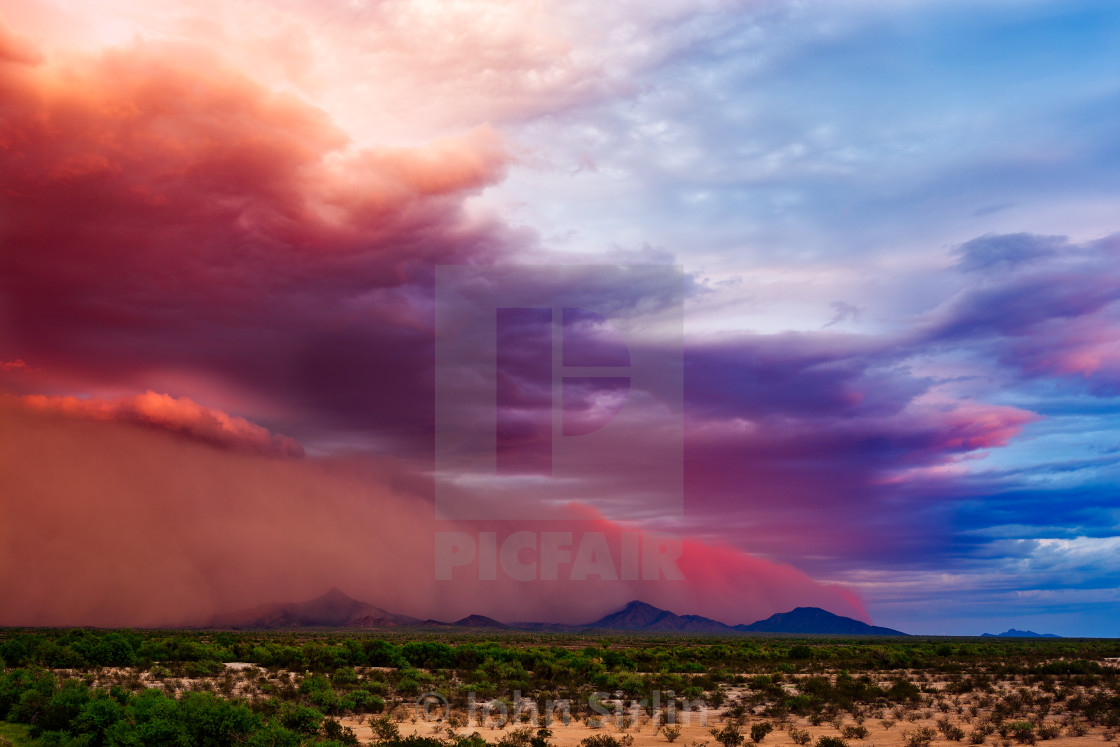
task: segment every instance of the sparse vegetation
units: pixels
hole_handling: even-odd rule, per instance
[[[812,741],[810,733],[808,731],[795,728],[790,728],[788,731],[790,738],[796,745],[808,745]]]
[[[1120,657],[1120,642],[1071,640],[931,640],[730,638],[614,635],[605,638],[517,633],[435,636],[417,632],[314,632],[36,631],[0,630],[0,738],[16,744],[144,744],[181,743],[300,745],[373,743],[387,747],[554,747],[566,723],[578,724],[587,747],[648,747],[662,742],[733,747],[773,741],[772,730],[783,729],[795,745],[814,744],[811,728],[833,728],[839,735],[814,738],[871,742],[899,724],[907,747],[924,747],[937,738],[971,744],[1011,745],[1090,735],[1099,742],[1114,739],[1120,723],[1120,670],[1107,660]],[[414,706],[424,692],[438,713],[430,720]],[[654,691],[673,694],[656,705],[647,701]],[[698,722],[706,707],[711,723]]]
[[[737,724],[733,722],[727,724],[721,729],[711,729],[710,733],[722,747],[738,747],[744,743],[745,739]]]

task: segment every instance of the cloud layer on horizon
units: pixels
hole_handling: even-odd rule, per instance
[[[281,460],[212,447],[117,421],[66,420],[0,402],[0,508],[7,519],[0,528],[0,584],[8,601],[0,615],[0,625],[65,625],[140,626],[198,624],[217,614],[269,602],[308,599],[335,585],[395,612],[453,620],[476,612],[507,620],[586,622],[639,597],[657,604],[740,623],[806,602],[863,619],[867,614],[857,597],[839,587],[819,583],[792,567],[750,556],[739,550],[686,541],[679,564],[689,581],[613,581],[594,576],[585,581],[488,582],[466,573],[447,583],[433,583],[433,531],[510,531],[506,522],[435,522],[430,502],[430,481],[397,459],[363,457]],[[583,506],[554,509],[550,520],[518,523],[517,530],[594,532],[613,538],[624,528]]]

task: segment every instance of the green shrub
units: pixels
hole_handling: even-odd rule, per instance
[[[285,728],[304,734],[313,734],[317,733],[324,718],[322,712],[314,708],[300,704],[287,705],[281,715],[280,722]]]
[[[752,742],[756,743],[760,743],[774,728],[772,724],[768,722],[761,722],[752,725],[750,729],[750,737]]]
[[[77,733],[91,735],[91,741],[95,744],[103,744],[106,740],[106,733],[124,718],[125,709],[117,700],[102,696],[89,701],[71,724],[71,729]]]
[[[583,739],[580,743],[580,747],[623,747],[621,741],[615,737],[609,734],[595,734]]]
[[[1033,743],[1035,739],[1034,725],[1026,721],[1021,721],[1008,724],[1007,729],[1010,736],[1020,743]]]
[[[90,701],[89,687],[79,680],[71,679],[64,682],[59,690],[44,704],[39,705],[33,723],[32,732],[33,736],[42,731],[69,731],[71,725]]]
[[[1061,728],[1055,724],[1045,724],[1039,726],[1037,734],[1039,739],[1044,740],[1049,740],[1057,738],[1061,735]]]
[[[744,743],[745,739],[737,724],[729,723],[722,729],[709,729],[711,735],[724,747],[738,747]]]
[[[256,730],[250,735],[245,743],[249,747],[299,747],[301,743],[299,735],[274,722],[269,722],[261,728]]]
[[[457,736],[453,738],[452,743],[453,747],[489,747],[489,745],[483,737],[476,730],[469,735]]]
[[[322,730],[325,737],[330,740],[335,741],[343,745],[358,745],[359,741],[351,728],[343,726],[337,719],[329,718],[323,722]]]
[[[341,667],[334,672],[331,679],[334,685],[339,686],[344,686],[358,683],[358,676],[353,667]]]

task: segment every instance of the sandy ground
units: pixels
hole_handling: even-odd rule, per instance
[[[581,723],[574,722],[568,726],[553,724],[550,741],[558,747],[577,747],[582,740],[596,733],[606,733],[620,738],[626,734],[633,735],[633,747],[665,747],[669,744],[663,735],[655,734],[652,724],[620,732],[614,725],[594,730]],[[863,745],[869,747],[900,747],[905,744],[905,734],[923,726],[936,729],[935,719],[897,724],[888,730],[878,721],[869,718],[863,725],[869,729],[869,736],[864,740],[846,739],[852,747]],[[674,742],[673,746],[688,747],[697,743],[711,747],[719,747],[706,727],[694,723],[683,727],[681,734]],[[1083,737],[1064,736],[1037,744],[1058,747],[1107,744],[1103,736],[1103,729],[1092,729]],[[416,733],[422,736],[446,736],[446,729],[439,724],[412,723],[406,722],[399,725],[403,735]],[[791,719],[789,725],[809,733],[814,744],[819,736],[842,736],[832,725],[813,726],[804,720]],[[352,728],[363,744],[373,739],[372,728],[355,718],[343,718],[341,723]],[[776,729],[763,739],[762,745],[795,745],[788,731]],[[476,731],[489,742],[497,742],[504,732],[499,729],[459,728],[455,733],[464,735]],[[954,744],[969,745],[968,737],[956,743],[945,740],[939,732],[932,742],[943,745]],[[987,737],[986,745],[1000,745],[1003,740],[997,734]],[[747,722],[744,732],[749,734],[749,725],[763,719],[752,719]],[[721,722],[711,721],[710,726],[723,727]],[[748,736],[745,745],[751,744]]]
[[[971,719],[956,713],[956,707],[977,704],[977,694],[939,696],[952,706],[947,713],[927,704],[907,711],[904,719],[889,711],[869,714],[862,724],[869,732],[865,739],[846,738],[851,747],[904,747],[908,734],[926,726],[936,732],[933,745],[970,744],[969,733],[983,724],[986,710],[982,709]],[[669,740],[644,713],[623,730],[613,705],[607,704],[613,714],[601,717],[602,724],[596,728],[572,717],[565,725],[558,712],[551,724],[550,742],[557,747],[578,747],[581,741],[595,734],[607,734],[622,740],[625,747],[669,747]],[[449,733],[468,735],[476,731],[488,742],[495,743],[516,728],[529,725],[511,723],[503,727],[496,716],[478,723],[478,712],[468,726],[460,726],[449,732],[445,707],[433,701],[427,715],[413,703],[396,707],[394,721],[403,735],[448,737]],[[776,728],[762,740],[762,745],[796,745],[790,731],[808,732],[813,745],[820,736],[843,737],[841,727],[856,725],[847,712],[839,726],[833,723],[811,724],[808,719],[790,716],[784,723],[755,714],[743,720],[744,747],[751,747],[749,736],[750,725],[769,720]],[[676,714],[682,733],[672,743],[673,747],[720,747],[709,730],[722,728],[728,721],[726,707]],[[219,678],[155,678],[147,671],[108,668],[98,671],[97,684],[107,686],[112,678],[131,677],[134,688],[156,686],[171,692],[195,689],[204,684],[218,690]],[[225,666],[233,677],[225,694],[252,698],[256,692],[255,675],[264,675],[275,682],[279,672],[268,672],[253,664],[232,661]],[[1037,742],[1054,747],[1108,744],[1105,728],[1095,726],[1079,737],[1069,736],[1066,727],[1059,738]],[[352,729],[364,745],[374,739],[369,716],[348,716],[338,719]],[[884,685],[899,673],[920,679],[926,693],[945,690],[946,677],[925,677],[916,672],[897,672],[878,675]],[[952,742],[937,732],[937,721],[946,718],[966,733],[961,742]],[[1018,679],[1001,682],[993,695],[997,697],[1022,688],[1026,683]],[[749,692],[738,686],[726,689],[728,705]],[[983,743],[998,746],[1019,744],[993,733]],[[1065,720],[1059,712],[1048,716],[1046,723],[1062,724]],[[455,711],[455,716],[462,724],[468,721],[467,711]],[[301,673],[290,672],[291,679],[298,682]],[[792,692],[788,682],[782,686]],[[71,674],[62,669],[59,674]]]
[[[922,727],[933,729],[937,733],[933,745],[970,744],[968,735],[979,722],[964,723],[956,716],[934,712],[933,717],[899,721],[888,727],[879,719],[868,718],[862,723],[869,733],[865,739],[845,739],[853,747],[902,747],[906,742],[906,735]],[[669,743],[664,734],[657,732],[652,722],[634,725],[625,730],[618,728],[617,721],[604,721],[604,726],[593,728],[580,721],[573,720],[567,725],[553,721],[550,741],[558,747],[578,747],[581,741],[595,734],[608,734],[620,739],[630,735],[633,739],[633,747],[668,747]],[[685,723],[681,714],[681,733],[673,742],[674,747],[720,747],[709,730],[725,726],[722,710],[712,710],[707,712],[691,713],[689,722]],[[810,733],[812,746],[820,736],[842,737],[841,731],[832,724],[812,725],[807,719],[792,717],[783,724],[771,719],[776,728],[762,740],[762,745],[796,745],[790,734],[791,729]],[[448,736],[447,726],[433,708],[429,723],[420,712],[415,722],[408,718],[398,723],[401,735]],[[1073,747],[1077,745],[1107,744],[1104,728],[1094,728],[1081,737],[1063,736],[1037,743],[1054,747]],[[503,729],[493,725],[480,727],[473,723],[470,727],[454,729],[456,735],[468,735],[476,730],[487,742],[495,743],[518,725],[511,724]],[[937,732],[937,720],[946,717],[965,731],[966,737],[959,742],[952,742]],[[352,728],[363,743],[371,741],[374,736],[366,718],[342,718],[341,723]],[[746,738],[743,747],[751,747],[749,732],[751,724],[769,720],[761,717],[748,717],[741,730]],[[1000,746],[1005,740],[996,733],[987,737],[984,744]],[[854,725],[854,721],[847,717],[841,726]],[[1008,744],[1017,745],[1012,739]]]

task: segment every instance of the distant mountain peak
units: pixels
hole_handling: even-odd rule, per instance
[[[631,615],[646,615],[655,616],[673,613],[640,600],[632,600],[619,612]]]
[[[788,612],[775,614],[767,618],[748,625],[739,625],[734,628],[744,632],[756,632],[790,634],[827,635],[862,635],[903,636],[908,634],[892,629],[871,625],[855,619],[839,615],[817,607],[798,607]]]
[[[509,626],[494,619],[486,616],[473,614],[456,621],[454,625],[462,627],[468,627],[494,629],[507,629]]]
[[[676,616],[672,613],[639,600],[632,600],[623,609],[605,616],[597,621],[590,623],[587,627],[629,630],[640,630],[653,625],[671,615]]]
[[[413,618],[388,612],[371,604],[354,599],[335,586],[323,594],[306,602],[271,603],[215,616],[208,626],[255,629],[297,627],[381,627],[416,624],[420,621]]]
[[[1018,638],[1059,638],[1060,636],[1053,634],[1042,634],[1031,631],[1019,630],[1012,628],[1004,632],[996,634],[985,633],[980,637],[995,637]]]

